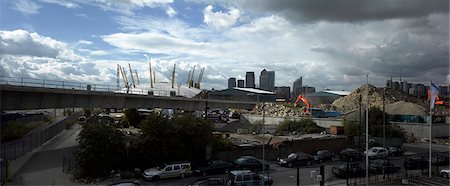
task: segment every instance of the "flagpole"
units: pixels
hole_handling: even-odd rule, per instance
[[[430,81],[430,106],[429,111],[430,115],[429,122],[429,174],[429,178],[431,178],[432,163],[431,160],[432,144],[432,110],[431,99],[433,99],[433,97],[431,95],[432,92],[431,91],[433,84],[432,86],[432,81]]]
[[[369,120],[368,116],[369,98],[369,88],[368,77],[368,73],[366,76],[367,89],[366,106],[365,111],[366,109],[365,117],[366,115],[365,124],[365,139],[366,143],[365,150],[366,148],[365,161],[365,179],[366,185],[369,185],[369,181],[368,177],[369,171],[368,173],[369,163],[368,155],[369,143],[368,135],[369,133]]]

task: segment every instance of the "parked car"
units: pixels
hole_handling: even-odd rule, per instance
[[[448,165],[449,163],[449,155],[446,153],[439,153],[432,155],[431,161],[433,165]]]
[[[314,160],[319,161],[333,160],[335,156],[336,155],[328,150],[319,150],[315,156],[314,154]]]
[[[229,185],[250,186],[257,185],[272,185],[273,181],[271,177],[266,176],[258,174],[249,170],[237,170],[235,171],[231,171],[228,175],[226,184]]]
[[[428,166],[428,158],[424,156],[419,156],[421,155],[417,156],[407,157],[405,161],[404,162],[404,167],[407,169],[426,169]]]
[[[348,163],[344,163],[336,166],[332,168],[332,173],[337,176],[337,177],[342,178],[360,177],[365,176],[365,170],[361,163],[357,162],[350,162]]]
[[[192,182],[189,186],[225,186],[226,184],[225,180],[223,178],[213,177],[209,177],[211,178],[206,178]]]
[[[362,157],[361,152],[355,149],[351,148],[346,148],[344,149],[339,153],[340,159],[345,160],[358,160],[362,159]]]
[[[302,152],[298,153],[293,153],[289,154],[286,158],[277,158],[277,160],[278,164],[282,166],[291,167],[305,165],[309,165],[314,161],[314,157],[306,153]]]
[[[259,159],[252,156],[241,156],[233,162],[235,169],[239,169],[244,170],[244,169],[248,170],[261,171],[264,164],[264,169],[269,169],[270,165],[270,164],[264,161]]]
[[[191,174],[191,163],[189,162],[177,162],[173,163],[168,163],[161,167],[157,167],[148,169],[143,172],[143,177],[145,180],[149,180],[156,181],[162,178],[166,178],[177,177],[184,178],[188,175]]]
[[[404,151],[403,147],[399,146],[393,146],[389,147],[388,151],[390,156],[399,156],[403,155],[405,151]]]
[[[389,162],[385,160],[377,159],[379,160],[374,160],[370,161],[369,166],[369,172],[373,174],[381,174],[386,173],[384,174],[393,173],[399,172],[401,168],[396,166]]]
[[[204,176],[213,174],[228,173],[229,171],[234,169],[234,165],[232,163],[221,160],[210,160],[212,161],[208,161],[206,164],[193,169],[193,173],[196,175],[202,175]]]
[[[368,155],[369,159],[375,159],[384,158],[388,156],[389,154],[388,150],[386,148],[382,147],[373,147],[368,150]]]
[[[141,186],[141,184],[137,181],[121,181],[119,182],[114,183],[107,185],[110,186]]]
[[[442,169],[444,170],[440,170],[440,174],[439,174],[441,177],[449,179],[450,171],[449,169]]]

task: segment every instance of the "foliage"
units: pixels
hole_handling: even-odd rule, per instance
[[[261,120],[259,120],[257,121],[251,125],[249,127],[249,131],[252,132],[256,132],[254,133],[258,134],[262,133],[263,127],[263,121]]]
[[[84,115],[87,117],[91,116],[92,114],[92,109],[88,108],[84,108],[83,111],[84,111]]]
[[[139,124],[143,119],[144,118],[140,116],[136,108],[129,108],[131,109],[126,109],[124,112],[126,119],[130,124],[130,125],[135,126],[139,126]]]
[[[27,134],[32,130],[42,125],[42,123],[40,122],[34,122],[26,124],[17,122],[18,121],[12,121],[7,124],[6,128],[1,130],[1,143],[5,143],[11,141],[16,140],[21,138]]]
[[[350,137],[353,136],[358,136],[359,124],[359,122],[354,122],[344,119],[343,121],[342,119],[342,124],[344,127],[344,133],[345,135]]]
[[[92,124],[84,126],[77,139],[79,143],[79,148],[75,154],[75,158],[78,168],[76,177],[99,177],[108,175],[111,171],[119,168],[123,165],[125,144],[124,143],[123,136],[120,132],[113,128],[102,124]]]
[[[285,120],[278,125],[276,129],[276,135],[283,135],[288,133],[295,132],[299,134],[304,134],[319,133],[325,130],[325,128],[318,126],[312,119],[308,118],[304,118],[300,120]]]
[[[223,145],[227,143],[226,141],[218,141],[220,138],[212,136],[213,126],[209,120],[207,120],[186,115],[177,116],[172,119],[167,119],[160,115],[152,114],[142,121],[140,126],[142,130],[143,134],[138,140],[137,145],[140,154],[146,158],[151,160],[150,164],[156,165],[170,161],[175,161],[190,160],[194,162],[204,161],[207,144],[218,145]]]
[[[382,137],[383,135],[383,112],[377,107],[371,107],[369,110],[369,135],[376,137]],[[387,115],[386,114],[385,127],[385,131],[386,137],[401,138],[405,140],[406,138],[405,133],[406,133],[402,128],[394,126],[393,125],[389,123]]]

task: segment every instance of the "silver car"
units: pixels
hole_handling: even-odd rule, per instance
[[[174,163],[166,164],[162,167],[157,167],[148,169],[143,172],[143,177],[145,180],[149,180],[156,181],[162,178],[168,178],[177,177],[184,178],[188,175],[192,173],[191,169],[191,165],[190,162],[182,162],[178,163]]]

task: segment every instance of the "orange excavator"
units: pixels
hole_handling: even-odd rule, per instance
[[[300,94],[297,98],[294,104],[294,107],[296,107],[298,102],[301,100],[302,101],[306,104],[306,111],[304,112],[309,113],[310,104],[308,100]]]
[[[448,101],[447,103],[443,103],[445,102],[439,98],[441,97],[437,96],[436,96],[435,100],[435,104],[438,105],[448,105]],[[430,96],[430,92],[428,89],[428,96],[427,100],[429,103],[430,99],[431,95]]]

